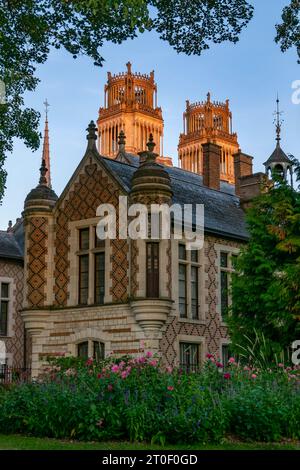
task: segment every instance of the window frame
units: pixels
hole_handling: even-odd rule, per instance
[[[201,321],[201,289],[200,289],[202,261],[201,258],[201,250],[185,250],[185,257],[180,257],[180,253],[182,246],[186,247],[186,243],[179,242],[177,248],[177,257],[178,261],[177,265],[178,273],[178,309],[179,319],[185,321]],[[185,266],[185,272],[186,270],[185,279],[185,316],[181,315],[180,308],[181,303],[180,300],[180,288],[179,286],[181,281],[180,278],[180,266]],[[193,298],[192,285],[192,272],[196,269],[196,282],[195,280],[196,288],[196,298]],[[193,301],[196,299],[196,314],[193,313]],[[196,258],[193,258],[192,252],[196,252]]]
[[[228,286],[227,290],[228,308],[232,305],[231,290],[230,291],[231,281],[231,274],[235,271],[234,267],[233,258],[239,256],[240,249],[236,247],[232,247],[228,245],[220,245],[216,244],[215,248],[217,252],[216,264],[218,275],[218,289],[217,291],[218,295],[218,299],[217,310],[220,316],[222,325],[226,325],[224,318],[224,312],[222,312],[222,301],[221,280],[222,272],[225,272],[227,275],[227,280]],[[227,267],[221,265],[221,259],[222,253],[227,253]]]
[[[0,338],[6,338],[10,336],[10,323],[12,312],[11,313],[13,298],[13,291],[14,287],[13,278],[1,277],[0,280],[0,327],[2,322],[1,318],[2,314],[2,303],[6,303],[6,311],[5,328],[2,332],[0,328]],[[2,296],[2,286],[3,284],[8,285],[8,296]]]
[[[202,345],[201,343],[187,340],[179,340],[179,367],[187,372],[195,372],[199,370],[201,366],[202,349]],[[197,359],[195,363],[184,364],[186,363],[182,361],[182,347],[187,346],[192,348],[196,348],[196,351]]]
[[[156,241],[147,241],[146,244],[146,298],[159,298],[160,294],[160,243]],[[149,269],[149,261],[150,259],[151,269]],[[148,252],[149,246],[151,251],[149,257],[149,250]],[[157,265],[155,268],[155,262],[157,259]],[[154,246],[156,251],[156,255],[154,252]]]

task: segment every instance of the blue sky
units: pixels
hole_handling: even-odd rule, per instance
[[[26,96],[26,105],[43,112],[46,96],[50,104],[49,117],[52,183],[57,195],[61,193],[83,155],[86,144],[86,127],[91,119],[96,120],[99,106],[103,104],[103,90],[108,71],[115,73],[125,70],[125,63],[130,59],[134,71],[147,73],[154,69],[158,90],[158,101],[162,109],[165,123],[164,154],[172,157],[177,165],[177,147],[179,134],[182,130],[182,116],[185,106],[185,100],[198,101],[206,97],[206,93],[210,91],[213,99],[222,101],[229,97],[233,118],[233,128],[238,134],[239,143],[243,151],[254,156],[254,171],[263,171],[262,164],[273,151],[275,144],[275,134],[272,115],[275,108],[276,93],[279,92],[284,121],[282,135],[282,146],[285,151],[300,157],[300,106],[292,103],[292,82],[300,79],[300,69],[294,49],[282,55],[278,45],[274,43],[275,25],[280,19],[282,9],[290,0],[254,0],[255,14],[253,20],[243,32],[237,45],[227,43],[213,46],[200,57],[179,55],[166,43],[160,40],[156,33],[146,33],[121,45],[108,44],[101,50],[106,60],[103,68],[96,68],[90,60],[84,57],[74,60],[65,51],[53,51],[47,62],[38,69],[38,75],[41,81],[36,91]],[[0,209],[0,228],[5,229],[9,220],[20,216],[26,195],[38,183],[41,149],[34,153],[16,140],[13,153],[8,156],[5,166],[8,172],[7,187],[3,203]]]

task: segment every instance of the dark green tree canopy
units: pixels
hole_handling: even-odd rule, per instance
[[[195,54],[199,55],[212,44],[226,41],[237,42],[242,29],[247,26],[253,15],[253,6],[246,0],[91,0],[0,0],[0,203],[3,196],[6,176],[3,166],[7,152],[12,151],[14,138],[21,138],[29,148],[36,150],[39,145],[39,135],[38,131],[39,113],[24,106],[24,92],[33,91],[37,85],[36,66],[45,62],[52,48],[65,48],[74,58],[83,53],[91,58],[96,65],[101,66],[104,59],[101,54],[101,48],[106,41],[119,43],[147,30],[156,30],[161,39],[167,41],[178,53]],[[299,45],[299,0],[292,0],[291,5],[283,11],[283,25],[277,26],[278,38],[284,50],[292,45]],[[5,84],[5,103],[3,88]]]
[[[296,47],[299,59],[297,63],[300,63],[300,0],[291,0],[291,3],[283,9],[282,18],[282,23],[276,26],[277,33],[276,38],[276,42],[280,43],[281,50],[284,52],[288,49],[292,47]]]
[[[250,240],[239,256],[236,265],[236,271],[232,279],[232,307],[227,319],[229,327],[230,336],[237,351],[241,351],[240,346],[246,347],[249,342],[247,338],[255,339],[256,332],[262,333],[271,346],[270,351],[280,352],[291,347],[292,342],[299,338],[300,330],[300,193],[278,178],[277,182],[269,190],[258,197],[247,212],[247,221],[250,234]]]

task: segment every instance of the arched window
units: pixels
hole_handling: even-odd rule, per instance
[[[105,345],[103,342],[95,340],[87,340],[77,344],[77,356],[86,359],[90,357],[92,357],[97,361],[99,361],[104,360],[105,356]]]

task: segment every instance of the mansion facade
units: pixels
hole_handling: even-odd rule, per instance
[[[228,101],[224,104],[212,102],[208,94],[207,101],[191,106],[188,102],[185,114],[185,128],[179,139],[179,158],[181,169],[173,166],[172,159],[163,155],[163,123],[161,109],[156,105],[154,74],[147,75],[133,74],[128,63],[126,73],[108,77],[105,93],[105,106],[99,110],[97,127],[92,121],[88,127],[86,152],[61,195],[57,197],[51,185],[48,125],[46,118],[43,153],[39,184],[26,197],[22,216],[15,225],[0,233],[0,340],[6,344],[8,366],[32,368],[32,376],[37,376],[49,357],[68,355],[101,358],[111,355],[138,355],[143,350],[150,350],[160,356],[165,365],[193,368],[200,364],[208,352],[226,360],[230,341],[224,318],[230,302],[230,277],[234,267],[234,258],[248,239],[244,209],[259,192],[266,179],[265,173],[252,173],[252,158],[241,151],[237,143],[237,135],[232,133]],[[119,196],[127,196],[130,202],[146,204],[150,208],[151,204],[204,204],[204,244],[201,250],[187,250],[185,239],[179,240],[172,233],[170,239],[140,239],[120,238],[101,240],[97,237],[96,228],[99,218],[96,214],[99,204],[111,204],[118,210]],[[281,149],[278,140],[276,149],[266,163],[268,169],[275,165],[288,164],[288,158]]]

